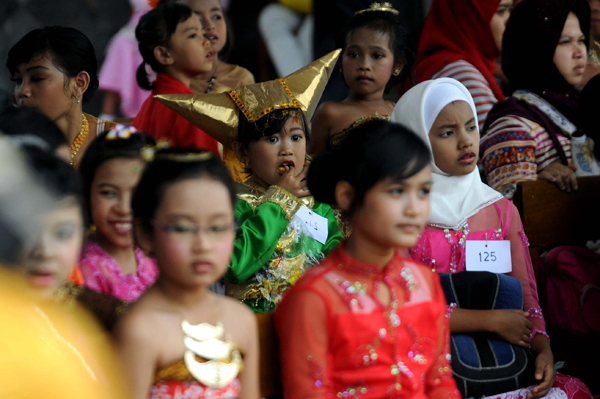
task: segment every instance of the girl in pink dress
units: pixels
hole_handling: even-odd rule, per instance
[[[419,134],[429,147],[434,158],[430,214],[427,227],[411,252],[411,258],[426,264],[439,273],[454,273],[467,270],[466,242],[473,240],[496,241],[510,241],[510,253],[505,255],[512,262],[512,271],[506,274],[517,278],[522,284],[525,311],[512,309],[496,310],[476,310],[455,308],[451,303],[450,333],[492,332],[509,343],[530,349],[535,359],[535,373],[536,385],[500,395],[505,398],[591,398],[589,391],[582,382],[574,378],[555,373],[553,356],[545,329],[545,323],[538,302],[537,288],[528,248],[528,244],[517,209],[514,205],[488,186],[482,183],[476,164],[479,147],[479,137],[476,108],[469,92],[460,82],[448,77],[424,82],[414,87],[401,98],[394,110],[392,120],[404,124]]]
[[[84,285],[96,291],[111,295],[124,301],[133,302],[157,279],[158,271],[155,262],[134,245],[132,230],[131,196],[144,168],[143,151],[155,145],[155,141],[151,136],[136,132],[135,128],[118,124],[115,128],[94,140],[85,154],[80,167],[84,188],[84,196],[88,210],[88,216],[93,225],[92,232],[84,248],[79,266],[84,278]]]

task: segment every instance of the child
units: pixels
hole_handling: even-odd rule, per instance
[[[448,364],[448,327],[445,315],[445,298],[436,275],[422,265],[405,258],[401,254],[414,245],[427,220],[431,179],[428,151],[423,142],[408,130],[385,121],[371,121],[352,131],[338,149],[315,159],[309,173],[309,187],[316,198],[339,207],[350,214],[353,234],[317,266],[306,273],[284,298],[276,313],[275,323],[280,341],[284,393],[287,398],[324,398],[337,397],[364,398],[403,397],[460,398]]]
[[[211,48],[210,41],[203,36],[203,28],[198,17],[186,6],[179,4],[164,4],[144,15],[140,20],[136,29],[136,36],[144,62],[139,66],[137,76],[138,84],[143,88],[152,89],[152,93],[144,103],[141,110],[132,123],[135,127],[148,133],[159,139],[163,139],[178,147],[193,147],[205,149],[218,153],[218,142],[155,100],[154,96],[160,94],[194,94],[189,87],[194,77],[200,73],[210,71],[216,53]],[[148,79],[145,68],[147,63],[158,75],[156,81],[151,85]]]
[[[371,119],[384,119],[388,121],[395,104],[383,98],[384,93],[400,81],[400,74],[406,64],[405,53],[404,32],[398,19],[399,12],[385,2],[383,7],[376,3],[370,8],[357,12],[352,20],[348,22],[340,37],[340,46],[343,50],[341,66],[341,71],[350,90],[350,95],[341,102],[327,102],[321,105],[315,114],[313,122],[313,139],[309,148],[309,154],[317,154],[337,146],[349,130]]]
[[[155,141],[151,136],[136,132],[135,128],[119,125],[112,130],[101,135],[91,144],[82,161],[80,171],[83,179],[88,218],[93,224],[92,232],[84,248],[79,266],[85,281],[85,286],[102,293],[110,294],[124,301],[133,302],[157,279],[158,270],[153,260],[144,255],[143,251],[134,245],[132,230],[131,196],[140,178],[144,165],[142,152],[153,148]]]
[[[133,206],[136,223],[136,235],[142,247],[155,255],[161,273],[156,285],[149,289],[117,326],[116,333],[119,348],[129,374],[134,399],[167,397],[258,399],[258,354],[257,329],[254,317],[248,309],[230,299],[210,293],[207,288],[226,272],[234,242],[236,227],[233,208],[236,200],[233,183],[225,168],[214,154],[196,150],[171,149],[160,151],[144,173],[133,197]]]
[[[191,96],[187,98],[165,96],[160,99],[194,122],[225,145],[235,148],[236,153],[246,166],[251,177],[245,184],[238,184],[238,201],[235,214],[240,227],[226,279],[230,283],[226,287],[226,294],[246,303],[256,312],[270,311],[276,307],[284,293],[307,268],[315,264],[341,241],[342,237],[330,206],[316,202],[305,189],[307,168],[306,150],[310,135],[307,124],[325,85],[330,71],[340,51],[325,56],[284,79],[240,87],[228,93]],[[219,122],[230,115],[228,125]],[[243,116],[237,117],[238,109]]]
[[[491,310],[451,309],[450,327],[452,333],[493,332],[509,343],[531,349],[535,359],[535,378],[540,384],[512,394],[530,399],[540,398],[547,394],[566,395],[553,388],[562,389],[565,384],[583,386],[581,397],[586,397],[584,385],[577,380],[561,375],[555,376],[553,356],[545,329],[545,323],[538,301],[537,289],[526,238],[518,212],[515,206],[490,187],[482,183],[476,164],[479,147],[479,137],[476,108],[469,92],[460,82],[447,77],[421,83],[405,94],[397,104],[391,120],[401,122],[416,132],[427,144],[433,156],[433,181],[430,213],[427,227],[411,254],[412,259],[422,262],[438,272],[453,273],[464,271],[467,266],[466,242],[474,240],[497,241],[510,241],[507,257],[513,270],[508,275],[521,281],[525,310]],[[571,399],[573,391],[565,390]]]

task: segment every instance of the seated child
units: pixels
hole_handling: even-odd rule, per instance
[[[415,244],[427,221],[431,180],[430,158],[425,144],[409,130],[385,121],[372,121],[352,130],[339,148],[314,160],[310,170],[308,184],[316,198],[330,204],[336,204],[348,214],[354,233],[318,265],[308,271],[286,295],[276,311],[275,323],[280,342],[284,393],[286,398],[428,398],[439,399],[460,398],[448,362],[448,325],[445,300],[437,275],[421,264],[403,257],[407,250]]]

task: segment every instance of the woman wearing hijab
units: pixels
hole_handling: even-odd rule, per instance
[[[434,0],[426,20],[419,46],[417,72],[418,82],[443,77],[455,78],[465,85],[473,97],[477,111],[477,115],[481,128],[485,122],[488,113],[496,102],[506,99],[494,78],[496,67],[496,58],[500,56],[504,30],[514,0],[492,0],[488,1],[466,0]]]
[[[507,25],[503,41],[503,55],[502,66],[513,91],[511,97],[495,106],[488,115],[483,131],[481,143],[481,156],[488,184],[508,198],[512,198],[518,182],[546,178],[563,190],[578,189],[571,157],[571,138],[576,135],[580,124],[577,114],[579,92],[575,87],[583,78],[589,41],[585,32],[589,32],[590,10],[586,0],[525,0],[516,6]]]
[[[433,167],[430,214],[427,227],[416,246],[411,251],[411,257],[441,273],[457,273],[472,268],[473,262],[467,249],[467,241],[483,240],[491,248],[508,241],[508,248],[497,249],[496,256],[505,260],[511,269],[506,274],[519,280],[522,286],[524,311],[515,309],[487,310],[454,309],[455,304],[449,307],[451,333],[491,332],[510,344],[530,348],[535,360],[534,378],[528,378],[536,384],[529,387],[519,385],[517,390],[503,395],[504,398],[519,398],[536,399],[544,396],[557,398],[582,399],[591,397],[585,385],[578,380],[564,375],[555,375],[553,357],[542,313],[538,303],[537,289],[526,239],[518,211],[513,204],[481,181],[477,166],[479,139],[475,104],[467,89],[455,79],[441,78],[419,84],[406,93],[396,105],[391,120],[407,126],[423,139],[432,152]],[[487,392],[499,393],[491,389]]]

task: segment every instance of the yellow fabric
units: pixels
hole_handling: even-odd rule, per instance
[[[154,97],[227,147],[231,148],[232,144],[237,138],[237,131],[239,119],[238,112],[244,114],[248,121],[253,122],[276,109],[289,108],[300,108],[306,113],[307,119],[311,119],[341,51],[338,49],[304,67],[282,79],[249,85],[239,87],[226,93],[186,95],[159,95]]]
[[[313,3],[312,0],[279,0],[279,3],[301,14],[310,14],[312,11],[312,7]]]

